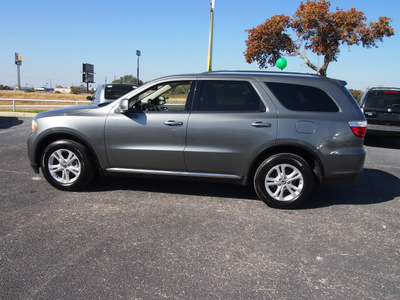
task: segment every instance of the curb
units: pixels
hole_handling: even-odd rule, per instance
[[[37,113],[19,112],[5,112],[0,111],[0,116],[7,116],[24,117],[32,117],[33,119],[34,115],[35,117]]]

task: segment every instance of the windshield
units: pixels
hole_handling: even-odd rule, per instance
[[[365,103],[365,107],[384,108],[390,108],[394,106],[400,106],[400,93],[399,91],[389,90],[381,90],[377,91],[373,91],[368,93]]]

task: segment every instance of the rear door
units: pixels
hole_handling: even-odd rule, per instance
[[[277,111],[271,102],[264,102],[260,99],[268,97],[256,81],[236,80],[200,80],[197,85],[195,98],[192,112],[189,118],[185,154],[185,159],[188,172],[208,173],[226,175],[244,176],[252,159],[264,148],[275,143],[277,132]]]

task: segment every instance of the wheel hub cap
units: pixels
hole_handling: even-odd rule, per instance
[[[48,168],[50,173],[54,180],[60,183],[67,184],[71,184],[76,181],[79,177],[81,173],[81,163],[79,159],[74,152],[67,149],[60,149],[54,152],[53,152],[48,161]]]
[[[265,187],[267,192],[270,196],[276,200],[281,201],[291,201],[297,198],[300,194],[303,189],[304,185],[304,179],[302,174],[299,169],[292,165],[288,164],[281,164],[272,168],[267,174],[265,178]]]

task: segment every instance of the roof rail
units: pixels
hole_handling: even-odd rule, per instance
[[[215,70],[217,71],[203,72],[199,74],[211,74],[230,73],[243,73],[252,74],[250,73],[257,74],[268,74],[287,75],[298,75],[315,76],[319,77],[322,75],[308,73],[294,72],[271,71],[252,70]]]
[[[376,89],[379,90],[383,90],[394,89],[399,90],[400,88],[400,87],[370,87],[372,88],[368,88],[368,90]]]

